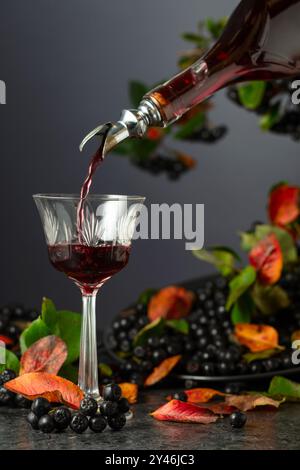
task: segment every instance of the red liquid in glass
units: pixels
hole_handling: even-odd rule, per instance
[[[223,34],[214,46],[196,63],[164,84],[153,90],[149,95],[158,105],[166,124],[175,120],[191,108],[204,100],[220,89],[232,83],[251,80],[268,80],[289,78],[300,74],[300,0],[243,0],[231,16]]]
[[[75,281],[83,291],[85,295],[91,294],[103,284],[107,280],[126,266],[130,253],[130,247],[122,245],[105,244],[97,246],[90,246],[79,244],[58,244],[56,245],[48,246],[48,252],[51,263],[56,269],[66,274],[71,279]]]

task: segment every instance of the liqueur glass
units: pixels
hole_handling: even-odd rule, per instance
[[[38,194],[33,196],[39,212],[43,227],[50,261],[53,266],[73,280],[80,289],[82,294],[83,309],[81,333],[78,384],[84,393],[99,400],[96,328],[96,296],[101,286],[116,273],[126,266],[128,262],[137,219],[140,213],[145,198],[138,196],[100,195],[89,195],[83,202],[78,195],[56,194]]]

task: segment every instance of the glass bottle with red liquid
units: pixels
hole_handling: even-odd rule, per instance
[[[173,123],[189,110],[209,97],[219,90],[233,83],[256,80],[268,80],[290,78],[300,74],[300,0],[242,0],[231,16],[223,33],[216,44],[191,66],[168,81],[152,90],[145,95],[137,110],[124,110],[121,119],[113,125],[106,137],[104,148],[104,155],[123,140],[129,137],[142,137],[147,131],[149,127],[165,127]],[[101,126],[85,137],[82,145],[97,133]]]

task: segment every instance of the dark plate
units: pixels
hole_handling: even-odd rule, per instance
[[[220,383],[262,381],[267,380],[277,375],[286,376],[300,376],[300,367],[296,367],[288,369],[254,374],[237,375],[227,376],[206,376],[183,374],[170,374],[170,376],[180,380],[192,380],[196,382],[209,383]],[[216,275],[212,275],[180,283],[177,284],[190,289],[196,289],[206,282],[215,279]],[[103,333],[103,343],[107,352],[111,358],[120,363],[124,360],[119,358],[109,346],[108,336],[111,332],[110,328]]]
[[[273,377],[278,375],[283,376],[288,376],[300,374],[300,367],[295,367],[290,369],[280,370],[255,374],[238,375],[226,376],[204,376],[181,374],[174,374],[172,375],[178,379],[185,380],[193,380],[197,382],[213,382],[224,383],[256,381],[262,381]]]

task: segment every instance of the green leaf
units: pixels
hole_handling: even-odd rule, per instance
[[[266,286],[256,283],[252,292],[252,297],[255,304],[262,314],[267,315],[271,315],[283,309],[288,307],[290,304],[290,300],[286,292],[278,285],[270,286]]]
[[[138,303],[147,306],[151,298],[157,293],[157,289],[151,288],[149,288],[141,293],[138,299]]]
[[[273,233],[276,237],[280,245],[283,255],[284,263],[292,263],[297,261],[298,257],[296,248],[295,243],[291,235],[285,230],[278,227],[265,224],[267,225],[257,225],[254,233],[241,233],[241,242],[242,248],[246,251],[250,251],[257,243],[265,238],[269,235]]]
[[[254,361],[259,360],[267,359],[274,356],[279,354],[282,350],[274,349],[269,349],[271,350],[267,350],[253,353],[250,352],[243,355],[243,359],[248,363],[250,363]]]
[[[253,285],[256,279],[256,273],[255,269],[251,266],[247,266],[234,278],[231,281],[229,285],[230,291],[227,301],[226,305],[226,309],[229,311],[235,302]]]
[[[202,127],[203,127],[206,118],[204,113],[200,112],[194,116],[186,123],[180,126],[180,129],[173,136],[177,139],[183,139],[187,138]]]
[[[100,363],[99,365],[99,369],[101,376],[110,377],[113,375],[113,371],[110,366],[104,363]]]
[[[199,34],[192,33],[186,32],[188,33],[183,33],[181,36],[183,40],[188,41],[193,43],[199,48],[204,48],[208,47],[209,43],[209,39],[204,36]]]
[[[189,332],[189,323],[184,319],[172,319],[174,320],[170,320],[166,321],[166,325],[171,328],[183,334],[186,334],[186,336]]]
[[[219,20],[215,20],[211,18],[207,18],[205,21],[205,26],[214,39],[218,39],[222,33],[227,22],[227,19],[228,18],[224,17]]]
[[[78,366],[71,364],[66,365],[64,364],[60,370],[58,374],[60,376],[76,384],[78,383]]]
[[[58,315],[58,320],[57,324],[60,338],[66,343],[68,351],[68,355],[66,360],[65,365],[69,364],[75,361],[79,358],[80,348],[81,319],[81,314],[65,310],[57,311]]]
[[[58,319],[58,314],[56,308],[54,304],[51,300],[47,298],[43,298],[41,313],[41,318],[46,325],[48,326],[51,331],[51,333],[55,334],[57,333],[56,328],[57,323]]]
[[[40,339],[51,334],[52,333],[43,320],[39,317],[31,323],[29,327],[24,330],[20,336],[20,346],[22,355],[34,342]]]
[[[138,81],[130,81],[129,84],[129,94],[131,102],[132,105],[136,108],[138,107],[141,101],[144,96],[148,91],[148,87],[143,83]]]
[[[242,105],[248,109],[253,110],[258,108],[262,102],[265,93],[266,87],[266,82],[262,81],[254,81],[252,82],[238,87],[238,93],[239,99]]]
[[[280,105],[279,103],[271,107],[270,111],[269,111],[261,117],[260,122],[260,126],[261,130],[266,131],[268,131],[273,128],[275,124],[276,124],[280,121],[281,117],[280,109]]]
[[[268,392],[270,396],[280,398],[286,398],[287,401],[300,401],[300,384],[285,378],[281,376],[275,376],[271,381]]]
[[[1,347],[0,350],[0,357],[5,357],[5,362],[4,364],[0,364],[0,373],[2,373],[5,369],[9,369],[13,370],[17,375],[19,372],[20,365],[19,360],[15,354],[11,351]]]
[[[134,343],[133,341],[134,346],[142,345],[146,342],[149,337],[154,336],[159,336],[161,335],[163,331],[165,326],[165,322],[163,318],[158,318],[140,330],[134,339]]]
[[[220,247],[212,247],[205,250],[194,250],[193,253],[198,259],[202,260],[214,265],[221,273],[224,276],[228,276],[232,275],[235,271],[235,261],[240,261],[239,256],[232,250],[228,248],[224,247]]]
[[[231,314],[231,319],[233,324],[244,323],[249,323],[253,314],[255,311],[255,305],[250,294],[246,291],[236,302],[233,307]]]

